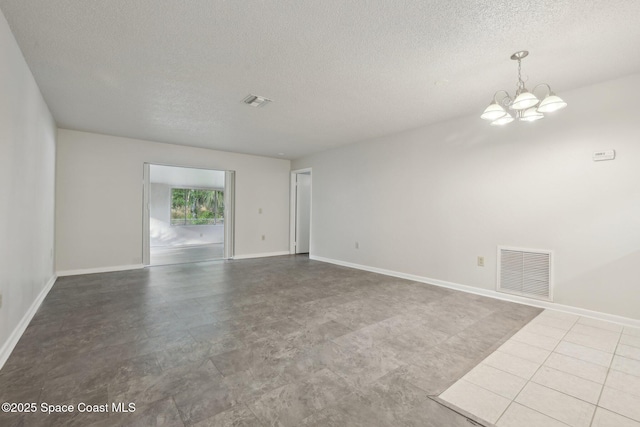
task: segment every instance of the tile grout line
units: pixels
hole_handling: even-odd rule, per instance
[[[265,425],[263,420],[259,417],[256,414],[252,408],[246,403],[242,403],[239,405],[242,405],[257,419],[261,426],[263,426]]]
[[[459,381],[463,381],[468,382],[472,384],[497,396],[502,397],[506,399],[511,401],[507,406],[504,411],[503,410],[497,419],[496,421],[497,423],[500,419],[515,400],[515,396],[513,399],[510,399],[484,387],[484,386],[476,384],[472,382],[465,380],[464,380],[464,376],[460,378],[455,382],[445,389],[445,391]],[[518,376],[518,375],[508,372],[494,366],[490,365],[485,365],[487,366],[500,371],[507,374],[515,376],[522,379],[526,381],[524,386],[522,388],[530,381]],[[499,348],[496,348],[493,352],[483,359],[475,366],[470,370],[472,370],[479,366],[479,365],[483,364],[484,360],[485,360],[494,353],[499,351]],[[521,357],[500,351],[500,353],[503,353],[516,358],[524,360],[530,362],[529,360],[521,358]],[[504,344],[514,338],[513,337],[512,335],[510,338],[506,340],[503,344]],[[529,345],[530,345],[537,348],[541,348],[527,343],[523,343]],[[530,320],[533,321],[537,316]],[[516,397],[518,396],[520,392],[516,395]],[[515,340],[513,340],[519,342],[521,341]],[[550,354],[553,352],[551,350]],[[553,329],[557,329],[559,328],[555,328]],[[543,349],[541,350],[545,350],[547,349]],[[536,362],[531,362],[534,363]]]
[[[539,366],[533,374],[527,381],[520,391],[514,397],[509,405],[505,409],[498,418],[496,422],[500,420],[509,407],[515,402],[517,398],[528,384],[533,381],[532,379],[546,362],[551,355],[560,344],[563,340],[563,339],[575,325],[579,321],[579,316],[571,326],[560,339],[554,348],[545,359]],[[533,410],[542,414],[548,417],[556,420],[562,423],[562,421],[555,419],[557,418],[552,417],[547,414],[542,413],[536,410],[525,405],[522,405],[529,409]],[[543,311],[541,314],[545,312]],[[533,320],[536,318],[532,319]],[[554,328],[557,329],[559,328]]]
[[[581,380],[601,386],[605,385],[603,384],[605,383],[601,384],[596,381],[584,378],[578,376],[561,370],[557,368],[551,367],[546,367],[546,370],[547,369],[567,375],[573,376]],[[558,392],[566,395],[593,405],[595,405],[595,404],[583,399],[558,390],[552,389]],[[550,388],[543,384],[538,383],[534,381],[537,384],[545,387]],[[605,379],[606,381],[606,376]]]
[[[607,373],[605,376],[604,382],[603,382],[598,399],[598,403],[594,404],[592,404],[592,403],[576,397],[558,390],[552,389],[553,390],[560,393],[565,395],[595,406],[596,410],[603,407],[598,404],[602,394],[607,379],[612,368],[613,357],[615,357],[618,346],[620,343],[623,333],[624,335],[624,330],[618,332],[618,341],[614,350],[614,353],[610,353],[612,354],[612,359],[609,363],[609,365],[607,368]],[[565,335],[569,333],[574,326],[579,323],[579,319],[584,317],[579,315],[578,319],[572,326],[565,334]],[[631,420],[634,420],[626,416],[613,411],[610,411],[615,414]],[[615,333],[615,331],[611,331],[606,329],[593,326],[593,328],[595,328],[604,331],[611,332]],[[564,356],[577,360],[585,362],[584,361],[584,360],[571,356],[563,355]],[[546,416],[550,416],[534,409],[530,408],[527,407],[527,408]],[[595,416],[595,409],[592,415],[590,424],[592,424]],[[593,382],[595,382],[581,377],[577,377],[579,378],[587,380]],[[531,380],[527,380],[527,383],[532,382],[534,382]],[[591,349],[592,347],[587,346],[583,346]],[[557,371],[561,372],[566,373],[563,371],[559,370]],[[560,339],[559,345],[561,341],[562,342],[563,339]],[[553,349],[550,354],[554,353]],[[548,369],[552,369],[556,370],[558,369],[550,368]],[[605,351],[604,351],[602,352],[609,353]],[[496,368],[497,369],[501,370],[502,369]],[[556,354],[560,354],[562,353],[558,353]],[[514,400],[512,401],[515,401],[515,397]],[[585,325],[588,326],[590,325]],[[527,344],[529,343],[524,343]],[[533,346],[536,347],[538,346]],[[518,356],[513,356],[516,357]],[[541,367],[543,366],[542,364]],[[601,366],[603,365],[598,365]],[[507,371],[502,371],[505,372]],[[571,375],[573,374],[568,374]]]
[[[183,426],[186,426],[186,424],[182,417],[182,414],[175,400],[175,398],[173,394],[170,396],[177,411],[178,411],[178,415]]]
[[[607,372],[605,376],[604,382],[600,391],[596,405],[596,410],[595,410],[590,423],[590,426],[592,426],[595,417],[595,413],[597,409],[601,407],[599,404],[610,373],[617,350],[624,331],[624,327],[619,335],[618,340],[614,349],[613,355],[609,364],[607,368]],[[617,414],[620,415],[622,414]]]

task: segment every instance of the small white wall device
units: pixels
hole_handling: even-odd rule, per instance
[[[611,160],[615,159],[615,150],[605,150],[601,151],[598,151],[593,153],[593,161],[600,161]]]

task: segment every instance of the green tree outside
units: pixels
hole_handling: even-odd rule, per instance
[[[172,195],[171,218],[171,225],[214,225],[224,221],[224,192],[215,190],[191,189],[172,188]]]

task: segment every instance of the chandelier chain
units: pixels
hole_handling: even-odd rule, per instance
[[[517,87],[516,96],[521,93],[524,88],[524,83],[521,77],[521,60],[522,59],[518,58],[518,82]]]

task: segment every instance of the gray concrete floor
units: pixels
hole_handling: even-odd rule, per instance
[[[169,247],[150,247],[150,264],[154,266],[161,265],[167,265],[206,261],[221,259],[224,257],[224,243],[218,243],[216,244],[194,245],[189,246]]]
[[[29,402],[55,404],[87,404],[136,403],[134,413],[80,413],[77,408],[70,414],[0,414],[0,426],[78,425],[87,426],[139,425],[258,426],[470,426],[467,419],[429,399],[448,387],[537,314],[539,309],[309,260],[307,256],[286,256],[251,260],[211,262],[147,268],[140,270],[59,278],[0,373],[0,402]]]

